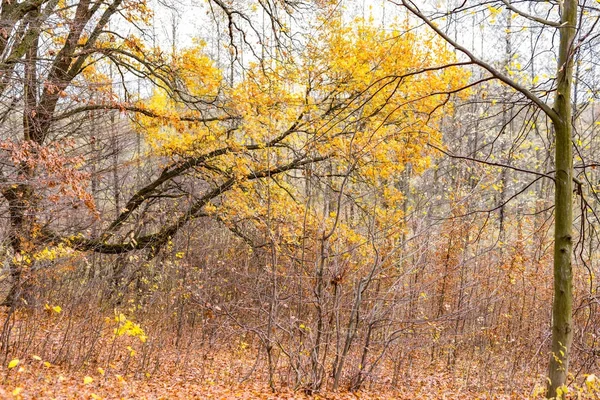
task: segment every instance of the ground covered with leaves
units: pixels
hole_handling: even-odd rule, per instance
[[[165,365],[155,375],[134,373],[120,375],[115,365],[77,371],[52,364],[35,355],[25,359],[12,359],[2,370],[2,384],[0,388],[0,398],[5,399],[320,399],[324,400],[359,399],[371,400],[382,399],[528,399],[541,398],[541,387],[525,377],[509,390],[478,383],[475,379],[470,381],[451,372],[437,373],[424,370],[421,377],[404,380],[401,387],[386,388],[381,385],[369,387],[357,392],[342,390],[334,392],[327,390],[310,395],[301,389],[278,388],[274,391],[270,388],[265,377],[259,373],[242,382],[236,368],[240,361],[222,357],[211,359],[204,363],[190,360],[184,368],[173,363]],[[598,382],[595,378],[587,380],[585,387],[573,390],[573,398],[593,399],[600,394]]]
[[[317,392],[310,392],[310,372],[304,365],[300,379],[284,353],[278,353],[271,371],[261,343],[250,336],[241,336],[223,324],[215,324],[215,316],[207,316],[203,326],[174,331],[172,321],[141,314],[135,319],[113,310],[112,317],[86,301],[88,307],[63,307],[50,303],[26,310],[14,310],[0,315],[4,332],[1,336],[9,344],[0,346],[0,399],[332,399],[535,399],[543,397],[545,379],[542,368],[535,367],[541,362],[526,363],[523,359],[515,365],[502,346],[482,348],[471,358],[432,358],[428,351],[415,351],[401,360],[391,357],[382,362],[377,370],[368,376],[358,391],[349,390],[352,384],[352,369],[343,374],[339,390],[332,390],[333,377],[328,373]],[[569,388],[571,399],[600,399],[600,380],[579,366]],[[349,368],[360,368],[360,358],[348,358]],[[334,362],[331,357],[322,362],[327,366]]]
[[[399,372],[390,367],[383,368],[376,378],[370,380],[358,391],[349,391],[347,386],[335,391],[326,383],[319,392],[311,393],[305,386],[290,387],[289,370],[283,361],[274,373],[275,379],[270,387],[268,369],[261,350],[244,342],[242,347],[220,342],[207,346],[176,347],[167,335],[149,335],[136,323],[117,313],[114,318],[100,319],[104,330],[95,329],[84,319],[63,320],[65,312],[60,306],[46,306],[44,312],[36,317],[25,313],[13,314],[12,344],[13,350],[0,355],[0,399],[322,399],[338,400],[347,399],[542,399],[545,378],[538,373],[516,375],[510,381],[490,380],[490,369],[479,363],[457,361],[452,368],[444,362],[432,363],[429,357],[417,357],[407,368]],[[583,399],[600,398],[600,381],[593,375],[580,377],[571,387],[572,398]],[[35,320],[36,330],[25,328]]]
[[[485,399],[529,398],[526,394],[514,393],[501,395],[462,389],[452,382],[439,379],[426,378],[408,387],[391,390],[366,390],[353,393],[345,391],[333,392],[325,391],[311,396],[301,391],[294,391],[290,389],[281,389],[273,392],[266,383],[255,380],[241,384],[227,385],[210,378],[199,380],[192,376],[161,376],[145,378],[125,377],[119,375],[72,373],[64,372],[57,368],[43,370],[27,366],[16,376],[8,377],[0,391],[2,399],[178,399],[353,399],[429,399],[462,398]]]

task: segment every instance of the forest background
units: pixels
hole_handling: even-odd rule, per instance
[[[461,1],[429,2],[285,1],[178,3],[148,3],[142,0],[5,0],[0,7],[0,204],[2,248],[0,362],[4,367],[0,395],[9,398],[209,398],[367,397],[378,398],[524,398],[544,396],[596,398],[600,394],[598,288],[598,138],[598,3],[594,1]]]

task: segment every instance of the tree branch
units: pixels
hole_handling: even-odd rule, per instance
[[[426,16],[418,9],[411,0],[401,0],[401,4],[433,30],[442,38],[453,47],[464,54],[475,64],[486,70],[495,78],[521,93],[527,98],[537,105],[552,121],[560,121],[561,119],[557,113],[546,103],[529,90],[506,76],[491,65],[475,56],[473,53],[452,39],[438,27]]]
[[[535,16],[524,12],[520,10],[515,7],[507,0],[501,0],[504,5],[511,11],[523,17],[532,21],[536,22],[553,27],[558,28],[561,26],[558,22],[551,21]]]
[[[137,250],[152,248],[155,253],[172,237],[176,234],[181,227],[191,220],[199,217],[210,216],[202,211],[205,205],[211,200],[230,190],[239,182],[260,179],[302,167],[302,166],[326,160],[330,156],[321,156],[307,159],[303,158],[296,159],[287,164],[275,168],[262,170],[248,174],[240,179],[230,178],[198,199],[188,210],[185,214],[179,217],[176,222],[171,225],[167,226],[155,233],[136,238],[131,238],[127,243],[116,243],[112,244],[100,239],[87,239],[82,237],[66,238],[60,238],[50,233],[46,233],[46,237],[55,241],[61,241],[71,248],[82,251],[91,251],[106,254],[122,254]]]

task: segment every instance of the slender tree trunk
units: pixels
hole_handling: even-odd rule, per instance
[[[572,143],[572,107],[571,100],[573,65],[573,44],[576,31],[577,0],[564,0],[561,9],[561,19],[557,87],[554,109],[559,116],[553,122],[556,138],[556,148],[555,159],[556,165],[555,190],[554,297],[552,315],[552,344],[549,369],[548,397],[565,398],[557,389],[566,384],[567,380],[569,356],[573,333],[572,324],[572,258],[573,244],[572,237],[573,215],[573,166]]]

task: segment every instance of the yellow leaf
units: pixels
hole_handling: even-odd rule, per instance
[[[13,397],[14,396],[18,396],[21,393],[23,389],[20,387],[15,388],[12,392]]]
[[[41,357],[37,356],[38,355],[33,355],[32,358],[37,361],[41,361],[42,360]]]
[[[133,357],[134,357],[136,353],[134,349],[130,346],[127,346],[127,350],[130,352],[130,356]]]
[[[84,384],[87,384],[85,385],[92,383],[94,379],[93,378],[89,376],[85,376],[83,380]]]
[[[16,358],[9,362],[8,367],[10,369],[14,368],[19,364],[20,360]]]
[[[54,311],[57,313],[60,313],[62,310],[63,309],[59,306],[53,306],[52,309]]]
[[[99,367],[97,368],[99,369],[97,369],[99,373],[103,376],[104,376],[105,372],[103,368]]]

